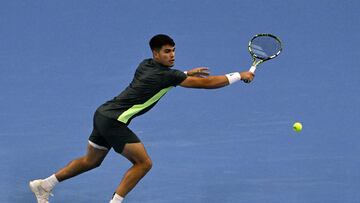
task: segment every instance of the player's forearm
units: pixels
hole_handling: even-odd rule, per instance
[[[208,89],[214,89],[221,88],[225,86],[229,85],[229,81],[227,77],[224,75],[220,75],[222,76],[210,76],[206,78],[207,80],[203,88]]]
[[[223,76],[209,76],[208,78],[207,85],[209,85],[205,88],[210,89],[220,88],[228,85],[243,79],[244,78],[249,78],[250,80],[251,81],[253,77],[253,73],[245,72],[232,72],[234,73],[229,73]]]
[[[241,80],[247,79],[251,81],[253,78],[253,73],[247,72],[240,72],[242,73],[237,72],[233,72],[225,75],[215,76],[210,76],[205,78],[197,77],[193,77],[189,76],[180,84],[182,87],[193,88],[211,89],[215,89],[223,87],[238,81]]]

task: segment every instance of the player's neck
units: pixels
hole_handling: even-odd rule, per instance
[[[166,66],[156,59],[154,58],[152,58],[155,63],[162,67],[169,68],[171,67],[167,66]]]

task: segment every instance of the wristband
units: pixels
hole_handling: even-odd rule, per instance
[[[230,73],[225,75],[227,78],[229,82],[229,84],[232,84],[233,83],[241,80],[241,76],[239,72],[232,72],[234,73]]]
[[[184,71],[184,72],[188,77],[188,73],[187,75],[188,71]]]

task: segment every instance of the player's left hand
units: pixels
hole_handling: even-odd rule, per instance
[[[205,67],[196,67],[198,68],[194,68],[188,71],[187,74],[188,76],[201,77],[206,77],[210,75],[209,68]]]

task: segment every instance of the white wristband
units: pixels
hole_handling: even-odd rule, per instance
[[[232,72],[234,73],[230,73],[225,75],[227,78],[229,82],[229,84],[232,84],[233,83],[241,80],[241,76],[239,72]]]
[[[184,72],[187,76],[188,71],[184,71]]]

